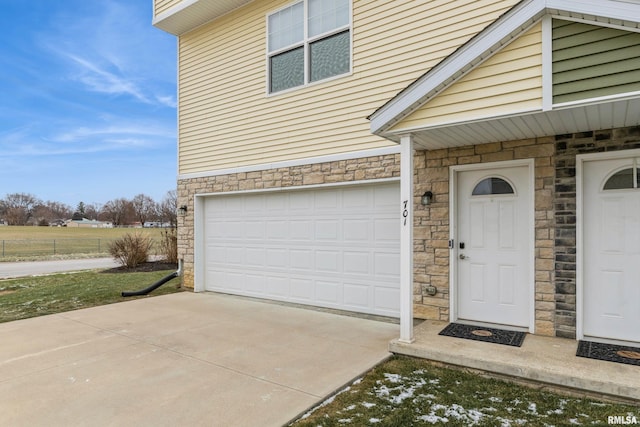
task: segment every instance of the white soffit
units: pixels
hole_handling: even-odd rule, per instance
[[[232,11],[249,3],[254,0],[183,0],[175,6],[168,10],[154,17],[152,24],[156,27],[174,35],[178,36],[194,29],[206,23],[222,16]]]
[[[640,28],[640,0],[523,0],[503,15],[496,21],[410,85],[370,116],[370,128],[372,133],[398,141],[400,137],[386,133],[389,129],[423,105],[453,83],[529,28],[547,14],[594,22],[596,24],[607,24],[632,28]],[[568,113],[554,114],[541,113],[529,116],[542,120],[565,116]],[[492,123],[501,123],[501,133],[511,127],[502,119],[488,121]],[[452,133],[453,125],[433,129],[432,136],[445,129]],[[479,143],[476,135],[477,127],[472,123],[468,123],[472,135],[476,136],[473,143]],[[494,139],[486,137],[482,142],[520,138],[508,138]],[[525,131],[505,132],[509,135],[516,133],[531,135]],[[636,101],[627,101],[630,108],[634,109]],[[593,109],[585,106],[579,110],[585,112]],[[456,125],[457,132],[464,132],[461,125]],[[551,135],[564,132],[552,132],[538,135]],[[620,104],[614,103],[610,108],[619,108]],[[602,129],[598,126],[590,129]],[[552,127],[545,127],[547,132]],[[536,127],[532,121],[531,126]]]
[[[640,98],[630,98],[576,106],[570,106],[548,111],[537,111],[516,115],[441,126],[425,129],[407,131],[413,136],[415,145],[420,148],[428,150],[471,145],[502,141],[518,140],[614,128],[640,126]]]

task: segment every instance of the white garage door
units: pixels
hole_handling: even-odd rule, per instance
[[[205,290],[215,291],[388,316],[399,316],[399,183],[379,183],[374,185],[354,185],[328,188],[269,192],[210,197],[205,200]]]

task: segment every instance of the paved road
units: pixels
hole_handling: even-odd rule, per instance
[[[121,265],[117,263],[111,258],[96,258],[94,259],[81,259],[63,260],[41,261],[11,262],[0,262],[0,279],[41,275],[62,272],[119,267]]]

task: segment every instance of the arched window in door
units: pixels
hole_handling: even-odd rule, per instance
[[[490,177],[482,180],[475,186],[472,192],[473,196],[493,195],[510,194],[516,193],[510,183],[503,179],[498,177]]]
[[[637,166],[633,166],[633,167],[620,170],[609,177],[606,181],[603,187],[603,190],[635,189],[640,188],[640,177],[638,173]]]

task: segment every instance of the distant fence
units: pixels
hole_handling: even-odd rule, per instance
[[[108,253],[110,243],[118,239],[88,238],[80,239],[39,239],[17,240],[0,240],[0,257],[22,257],[52,255]]]

